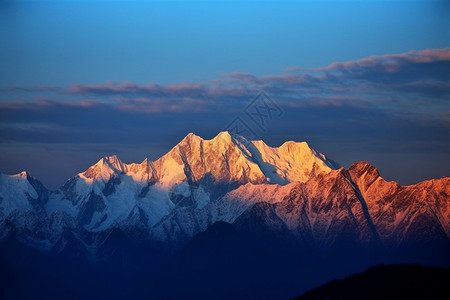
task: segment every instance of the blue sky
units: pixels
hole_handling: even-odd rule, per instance
[[[310,67],[324,66],[336,61],[344,61],[357,59],[372,55],[380,55],[432,48],[442,48],[448,46],[448,8],[443,1],[231,1],[27,1],[8,1],[3,1],[0,18],[2,40],[7,41],[1,48],[0,64],[8,69],[1,73],[1,85],[68,85],[74,82],[97,83],[109,80],[145,83],[152,81],[163,83],[186,81],[204,81],[235,71],[248,72],[258,75],[276,74],[291,66]]]
[[[154,159],[166,152],[187,133],[192,131],[206,138],[211,138],[237,116],[246,120],[244,109],[262,89],[284,112],[264,128],[254,127],[258,136],[274,146],[288,139],[309,141],[314,147],[346,166],[356,160],[368,160],[378,167],[385,177],[406,184],[449,174],[450,158],[449,128],[450,6],[447,1],[139,1],[9,1],[0,2],[0,155],[0,172],[14,173],[27,169],[53,189],[63,183],[65,179],[85,169],[103,155],[116,153],[126,162],[142,161],[146,156]]]

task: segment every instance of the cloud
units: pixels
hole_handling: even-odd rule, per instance
[[[54,92],[59,92],[63,90],[62,88],[55,86],[43,86],[23,87],[15,86],[11,86],[3,89],[1,90],[6,91],[15,91],[34,92],[41,92],[45,91]]]
[[[336,62],[324,67],[309,69],[290,67],[284,73],[259,76],[244,72],[229,73],[218,79],[200,83],[188,82],[166,84],[125,82],[119,83],[110,81],[99,84],[89,84],[75,83],[67,89],[50,86],[23,87],[11,87],[0,91],[0,109],[21,109],[42,108],[54,109],[55,107],[103,109],[141,114],[184,113],[209,113],[213,112],[232,113],[242,110],[257,95],[258,91],[263,90],[282,106],[295,107],[351,106],[382,109],[397,115],[425,116],[430,119],[445,120],[447,115],[441,113],[449,111],[450,87],[450,48],[444,48],[375,56],[347,62]]]
[[[137,98],[120,98],[116,99],[117,103],[117,108],[122,111],[125,111],[139,113],[153,113],[176,112],[180,113],[185,112],[205,112],[209,111],[208,104],[203,100],[192,98],[187,97],[183,97],[177,101],[168,101],[164,98],[153,98],[139,97]]]
[[[60,101],[48,98],[42,97],[38,97],[31,101],[0,101],[0,110],[14,109],[17,110],[33,110],[41,108],[52,107],[82,107],[86,108],[101,105],[101,103],[93,100],[68,101]]]
[[[410,64],[430,63],[441,62],[450,62],[450,48],[445,48],[443,49],[428,49],[420,51],[411,51],[400,54],[392,54],[377,56],[372,56],[354,61],[342,62],[336,62],[324,67],[312,69],[318,71],[335,71],[337,70],[342,71],[346,70],[347,71],[358,69],[364,69],[376,67],[381,71],[389,73],[394,73],[401,65]]]
[[[225,74],[223,76],[231,79],[236,80],[242,83],[253,83],[258,82],[258,78],[254,75],[250,73],[244,72],[234,72]]]
[[[95,94],[118,95],[141,95],[160,96],[189,95],[193,94],[198,95],[204,93],[204,88],[202,84],[194,83],[181,83],[162,85],[154,83],[150,83],[142,85],[136,83],[128,82],[120,83],[108,82],[104,84],[90,85],[79,84],[81,83],[73,84],[69,91],[72,94]]]
[[[285,72],[294,72],[301,71],[302,69],[298,67],[292,66],[285,68]]]
[[[309,105],[315,106],[324,104],[333,105],[340,104],[352,105],[364,103],[369,107],[377,107],[397,114],[400,112],[414,115],[426,113],[428,118],[442,119],[441,110],[450,111],[450,85],[450,48],[443,49],[431,49],[420,51],[412,51],[404,53],[370,57],[354,61],[333,63],[325,67],[313,69],[305,69],[290,67],[287,74],[272,75],[257,77],[252,82],[260,88],[275,95],[280,99],[285,99],[289,106],[294,105],[300,106]],[[356,102],[348,100],[356,98],[365,100]],[[329,99],[342,99],[337,102]]]
[[[325,97],[318,97],[310,98],[305,101],[296,101],[294,99],[287,101],[282,104],[289,107],[333,107],[348,106],[359,107],[364,107],[370,102],[366,99],[362,98],[349,97],[331,96]]]

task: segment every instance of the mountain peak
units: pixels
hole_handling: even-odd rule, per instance
[[[231,134],[227,131],[223,131],[219,132],[212,140],[213,141],[221,140],[222,141],[225,143],[231,143],[232,139],[232,138]]]
[[[102,158],[98,161],[96,165],[100,167],[102,167],[106,166],[111,167],[119,171],[120,172],[126,172],[126,167],[123,163],[118,157],[117,155],[109,155],[111,156],[106,156]]]
[[[213,143],[220,141],[223,143],[221,144],[227,144],[231,143],[235,139],[243,138],[242,137],[229,133],[231,132],[225,131],[220,131],[216,136],[209,140],[205,140]],[[181,140],[179,144],[189,143],[193,141],[204,141],[204,139],[201,137],[197,135],[192,132],[190,132]]]
[[[247,141],[244,137],[223,130],[211,139],[205,140],[191,132],[185,136],[182,140],[167,153],[154,162],[146,160],[139,164],[123,164],[116,155],[105,156],[81,175],[87,179],[100,178],[107,181],[113,173],[123,174],[133,173],[135,177],[141,181],[152,173],[151,178],[157,178],[163,186],[169,187],[187,180],[197,181],[206,176],[211,176],[214,180],[222,182],[247,182],[258,183],[267,182],[281,184],[297,181],[304,182],[320,173],[327,173],[336,168],[324,155],[313,149],[305,142],[288,141],[275,148],[269,146],[262,140]]]
[[[278,148],[282,149],[286,149],[288,151],[294,151],[305,150],[309,150],[311,149],[308,144],[307,142],[303,141],[304,142],[286,141]]]
[[[30,174],[30,173],[26,171],[23,171],[15,175],[16,177],[27,178]]]
[[[120,161],[117,155],[107,155],[109,156],[105,156],[101,158],[99,162],[104,162],[113,163],[117,161]]]
[[[205,141],[211,146],[215,153],[219,154],[220,153],[225,153],[228,149],[235,148],[237,149],[237,147],[241,140],[238,136],[233,136],[227,131],[222,131],[213,138],[209,140]]]
[[[376,181],[381,178],[381,177],[376,167],[375,167],[366,161],[360,161],[354,163],[350,166],[348,170],[350,175],[352,179],[359,187],[363,195],[367,189]]]
[[[197,135],[192,132],[189,133],[185,136],[181,142],[185,141],[198,140],[204,140],[199,136]]]
[[[112,155],[108,156],[103,156],[97,163],[86,170],[86,171],[80,174],[86,178],[93,179],[99,176],[103,178],[109,177],[108,173],[111,174],[117,172],[122,173],[126,173],[127,169],[127,165],[122,162],[116,155]]]
[[[369,174],[376,177],[380,176],[378,169],[366,161],[360,161],[352,164],[349,168],[350,172],[355,174],[359,177],[360,177],[365,173]]]
[[[12,175],[7,175],[13,178],[19,179],[23,179],[28,180],[30,178],[35,178],[27,171],[22,171],[22,172]],[[1,172],[0,174],[1,176]]]

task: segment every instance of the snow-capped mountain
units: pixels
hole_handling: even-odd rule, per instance
[[[104,157],[85,171],[70,179],[57,191],[49,191],[36,179],[27,173],[0,176],[0,239],[4,241],[14,239],[25,245],[44,251],[60,252],[73,243],[90,257],[98,258],[100,250],[117,231],[132,241],[145,240],[176,244],[182,244],[198,233],[206,230],[217,221],[224,221],[249,234],[271,233],[306,244],[327,247],[344,240],[363,245],[400,245],[423,241],[450,241],[450,177],[427,181],[411,186],[401,186],[394,182],[386,182],[374,167],[365,162],[354,163],[347,171],[309,146],[306,142],[287,142],[276,148],[269,146],[262,141],[249,141],[242,137],[222,132],[209,141],[190,133],[165,155],[155,161],[144,160],[141,164],[125,164],[116,156]]]

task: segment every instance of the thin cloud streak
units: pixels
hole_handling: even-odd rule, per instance
[[[372,56],[354,61],[344,62],[335,62],[325,67],[312,69],[314,71],[339,71],[359,69],[363,69],[369,67],[380,67],[380,70],[389,73],[394,73],[403,64],[442,62],[446,62],[450,61],[450,48],[446,48],[442,49],[428,49],[420,51],[415,51],[415,50],[400,54],[392,54],[377,56]]]

